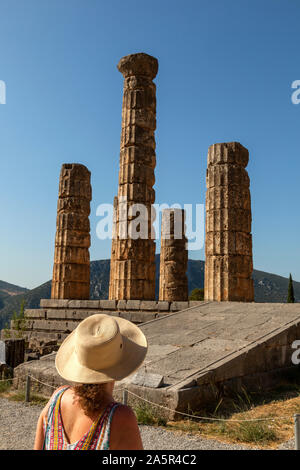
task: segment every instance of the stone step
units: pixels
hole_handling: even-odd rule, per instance
[[[47,354],[51,349],[47,345],[45,347],[36,346],[35,342],[45,344],[50,341],[55,341],[58,346],[78,325],[84,319],[94,314],[99,313],[124,318],[138,325],[171,315],[182,310],[195,307],[204,302],[172,302],[158,301],[122,300],[118,302],[109,300],[92,301],[88,300],[69,300],[41,299],[42,309],[25,309],[25,319],[20,321],[16,320],[11,322],[11,329],[8,330],[10,337],[15,338],[25,337],[27,344],[27,349],[34,351],[37,349],[40,355],[44,348]]]
[[[201,304],[201,302],[190,301],[180,302],[157,301],[153,300],[118,300],[120,301],[112,300],[78,300],[56,299],[41,299],[40,303],[40,307],[44,309],[72,309],[70,308],[79,309],[111,310],[121,310],[156,311],[172,311],[170,312],[178,311]]]
[[[98,310],[56,309],[27,309],[25,312],[25,321],[23,321],[22,329],[28,330],[35,329],[44,330],[53,329],[64,330],[64,324],[73,322],[77,324],[89,316],[98,313],[124,318],[134,323],[138,324],[147,322],[170,314],[168,312],[138,311],[122,311]],[[11,328],[17,329],[18,325],[18,321],[11,320]]]
[[[15,339],[24,338],[26,342],[39,341],[44,341],[46,342],[51,341],[55,341],[59,345],[69,334],[48,331],[26,330],[22,331],[11,328],[9,331],[10,338]],[[2,338],[3,332],[1,336]]]

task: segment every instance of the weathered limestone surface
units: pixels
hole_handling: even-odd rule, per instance
[[[151,207],[155,200],[155,193],[153,186],[155,181],[154,170],[156,163],[154,131],[156,127],[156,88],[153,82],[158,70],[158,60],[142,52],[124,57],[119,61],[118,68],[124,77],[124,87],[122,113],[122,125],[120,153],[119,187],[118,191],[117,214],[115,226],[117,237],[112,243],[112,256],[109,297],[111,299],[135,299],[146,300],[155,299],[155,241],[151,238],[152,230]],[[131,236],[130,225],[137,218],[143,222],[146,229],[142,232],[140,227],[140,237],[135,239]],[[145,212],[132,213],[134,204],[143,204]]]
[[[161,241],[160,262],[160,272],[159,299],[163,301],[184,301],[188,300],[188,280],[186,275],[188,259],[188,252],[186,248],[187,240],[185,236],[185,211],[182,209],[167,209],[162,211]]]
[[[253,267],[252,254],[251,215],[251,205],[248,174],[245,168],[248,163],[249,155],[247,149],[237,142],[214,144],[209,148],[208,155],[206,206],[205,273],[205,299],[219,301],[241,301],[250,302],[254,300],[254,292],[252,276]]]
[[[90,261],[89,257],[90,237],[90,225],[89,221],[91,194],[90,173],[84,165],[78,164],[64,164],[61,169],[59,187],[59,196],[58,200],[55,245],[51,299],[88,299],[90,287]]]

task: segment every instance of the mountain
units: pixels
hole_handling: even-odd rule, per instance
[[[21,302],[24,299],[26,303],[26,308],[37,308],[41,298],[50,298],[51,292],[51,280],[34,289],[30,290],[25,289],[0,281],[0,297],[3,291],[3,300],[2,309],[0,303],[0,329],[4,327],[11,317],[14,311],[19,312]],[[255,296],[255,302],[286,302],[289,279],[277,275],[261,271],[254,270],[253,273]],[[103,299],[108,298],[110,264],[110,260],[91,261],[91,272],[90,295],[90,299]],[[204,284],[204,261],[200,260],[189,260],[187,273],[190,293],[196,287],[203,288]],[[300,303],[300,282],[293,281],[294,289],[295,301]],[[156,297],[158,297],[159,283],[159,255],[156,255]]]
[[[4,299],[4,306],[0,310],[0,329],[3,328],[10,319],[15,311],[19,314],[21,302],[25,299],[25,304],[26,308],[34,308],[39,307],[40,299],[43,298],[50,298],[51,290],[51,281],[48,282],[36,288],[31,290],[25,289],[20,291],[14,295],[12,295]]]
[[[0,290],[1,294],[2,292],[7,294],[10,295],[15,295],[23,292],[28,291],[28,289],[15,285],[5,282],[0,280]]]
[[[257,302],[286,302],[287,298],[288,288],[289,279],[284,277],[262,271],[254,270],[253,273],[255,300]],[[295,302],[300,302],[300,282],[293,281],[294,292],[295,296]]]
[[[23,294],[29,291],[28,289],[15,285],[2,281],[0,281],[0,311],[11,298],[20,294]]]

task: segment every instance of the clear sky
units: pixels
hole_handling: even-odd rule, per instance
[[[254,262],[255,268],[286,276],[291,272],[295,280],[300,280],[299,214],[300,192],[299,130],[300,124],[300,106],[291,103],[292,81],[300,79],[299,56],[300,30],[300,1],[293,0],[108,0],[0,0],[0,79],[7,83],[6,105],[0,104],[0,142],[1,182],[0,279],[31,288],[49,280],[52,274],[58,181],[61,164],[75,162],[84,163],[92,173],[93,197],[90,215],[92,235],[91,260],[109,258],[111,241],[100,241],[96,235],[96,208],[101,203],[111,203],[117,191],[123,79],[115,66],[123,55],[138,52],[145,52],[158,58],[159,70],[157,78],[157,132],[156,203],[205,203],[205,176],[207,149],[213,143],[237,140],[249,149],[250,159],[248,170],[251,180]],[[193,259],[204,259],[204,249],[189,253]]]

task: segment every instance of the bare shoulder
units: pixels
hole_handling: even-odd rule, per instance
[[[111,425],[110,444],[110,450],[142,450],[143,448],[140,434],[136,417],[134,411],[128,406],[123,405],[119,404],[114,413]]]
[[[128,406],[122,404],[118,404],[116,408],[113,416],[115,421],[118,421],[118,423],[131,421],[135,423],[137,422],[135,414],[133,410]]]

